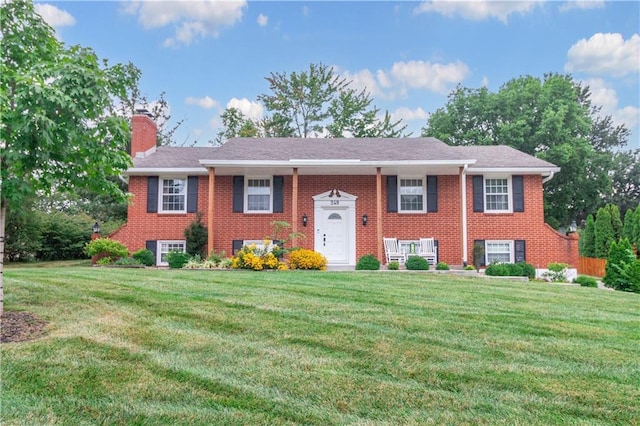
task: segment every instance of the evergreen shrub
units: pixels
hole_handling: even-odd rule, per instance
[[[148,266],[155,266],[155,256],[151,250],[145,249],[140,249],[133,253],[131,257],[139,262],[143,265]]]
[[[581,285],[579,286],[588,287],[597,287],[597,280],[591,277],[590,277],[582,275],[574,279],[574,283]]]
[[[430,266],[427,260],[421,257],[417,256],[412,256],[407,259],[405,266],[409,270],[429,270]]]
[[[380,261],[372,254],[366,254],[361,257],[358,261],[356,265],[356,270],[380,270]],[[388,268],[391,269],[393,268]]]

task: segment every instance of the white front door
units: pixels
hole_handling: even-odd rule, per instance
[[[314,250],[324,255],[330,265],[355,265],[356,241],[355,210],[356,196],[334,189],[314,196]]]
[[[334,209],[326,208],[321,210],[321,217],[317,227],[316,238],[316,242],[319,246],[316,251],[322,253],[327,259],[330,264],[348,264],[348,240],[347,236],[348,232],[347,226],[348,222],[345,209]]]

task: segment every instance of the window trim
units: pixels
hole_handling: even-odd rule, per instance
[[[183,214],[187,212],[188,192],[188,177],[184,176],[160,176],[158,182],[158,213],[165,214]],[[163,189],[163,183],[167,180],[180,180],[184,181],[184,188],[181,194],[184,198],[183,209],[179,210],[165,210],[163,207],[163,200],[164,196],[169,194],[164,194]]]
[[[510,252],[509,253],[509,262],[505,263],[515,263],[515,240],[485,240],[484,245],[485,243],[485,265],[489,266],[492,262],[489,261],[489,253],[488,246],[491,244],[508,244]]]
[[[244,213],[251,214],[273,214],[274,189],[273,176],[245,176],[244,183]],[[269,210],[249,210],[249,180],[269,180]]]
[[[404,214],[421,214],[427,212],[427,182],[426,176],[397,176],[397,212]],[[406,210],[402,209],[402,180],[421,180],[422,184],[422,210]]]
[[[512,175],[483,175],[483,193],[484,209],[484,213],[493,214],[513,213],[513,196]],[[489,194],[487,194],[487,181],[491,179],[507,179],[507,194],[506,192],[508,206],[507,209],[493,210],[488,208],[489,204],[487,197]],[[496,195],[498,194],[490,194],[492,195]]]
[[[163,244],[182,244],[183,248],[183,252],[187,253],[186,252],[186,240],[157,240],[156,244],[156,265],[161,266],[168,266],[168,262],[162,262],[162,255],[168,253],[161,250]]]

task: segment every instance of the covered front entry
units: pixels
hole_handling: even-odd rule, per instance
[[[355,205],[357,197],[334,188],[333,190],[314,196],[314,250],[324,255],[330,265],[356,265]]]

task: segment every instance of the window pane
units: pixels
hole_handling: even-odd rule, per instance
[[[499,262],[500,263],[507,263],[511,262],[512,243],[508,242],[486,242],[486,248],[487,260],[488,264]]]
[[[167,255],[170,251],[174,250],[178,250],[184,252],[185,250],[185,242],[164,242],[160,244],[160,257],[161,263],[167,263]]]
[[[422,179],[400,179],[400,211],[423,211],[423,183]]]
[[[485,179],[485,186],[486,210],[501,211],[508,211],[509,209],[508,179]]]
[[[162,184],[162,211],[185,211],[186,185],[186,180],[182,179],[163,179]]]
[[[269,179],[249,179],[247,189],[247,211],[270,211],[270,198],[271,194],[270,181]]]

